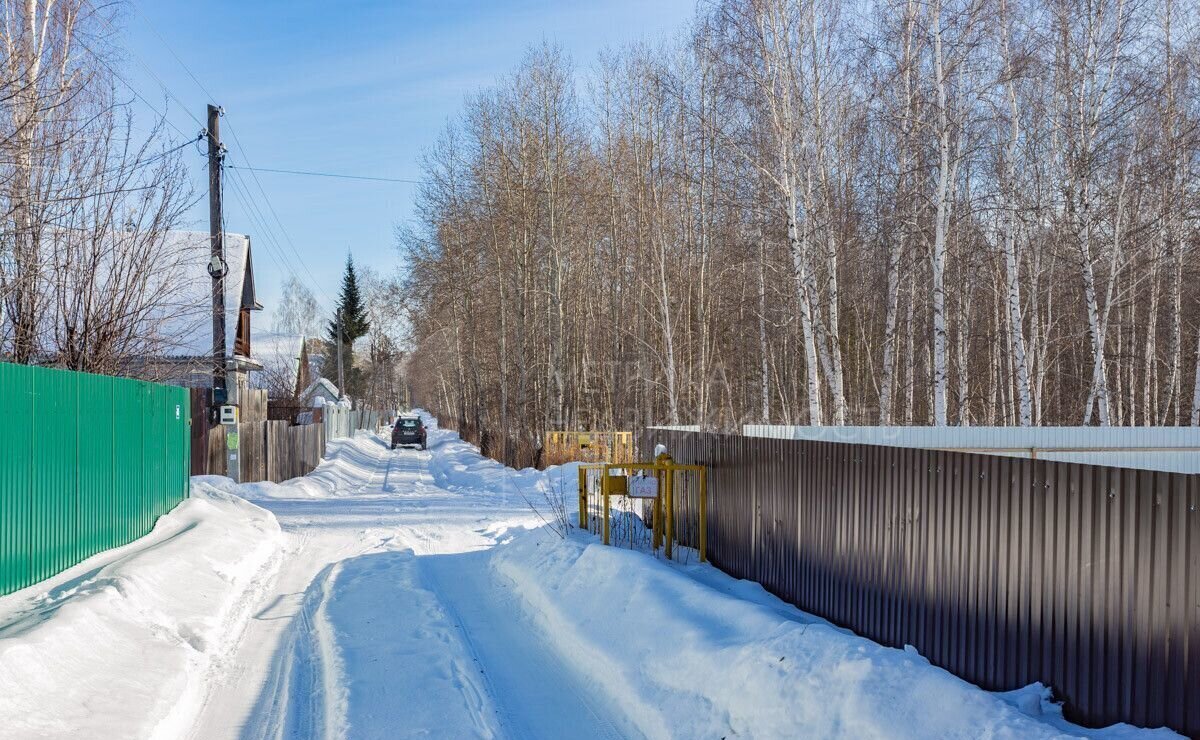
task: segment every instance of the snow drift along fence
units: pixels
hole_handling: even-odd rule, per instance
[[[159,517],[188,496],[189,448],[187,390],[136,380],[0,363],[0,413],[5,421],[0,427],[0,594],[9,593],[49,577],[100,551],[128,543],[148,532]]]
[[[751,579],[798,607],[888,646],[913,645],[929,660],[986,689],[1008,690],[1039,681],[1053,688],[1071,720],[1097,726],[1123,721],[1140,726],[1166,726],[1200,738],[1200,558],[1200,476],[978,454],[821,441],[773,439],[647,429],[639,442],[646,458],[662,442],[678,462],[708,465],[708,559],[733,576]],[[679,490],[675,498],[681,536],[694,531],[695,491]]]

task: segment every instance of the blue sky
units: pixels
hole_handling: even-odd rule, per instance
[[[597,0],[590,2],[523,0],[416,2],[277,0],[214,0],[204,3],[157,0],[127,0],[119,25],[119,40],[128,50],[121,75],[185,133],[197,131],[208,101],[201,85],[228,111],[221,128],[235,164],[244,164],[229,129],[236,133],[247,159],[256,167],[321,171],[407,179],[419,178],[418,158],[461,107],[464,98],[512,70],[530,45],[546,40],[562,45],[581,75],[591,74],[599,50],[638,40],[675,36],[694,12],[694,0]],[[415,186],[259,173],[256,177],[283,226],[277,224],[249,172],[242,172],[242,183],[254,196],[266,225],[261,224],[236,184],[226,185],[227,228],[253,236],[258,290],[268,319],[287,269],[319,285],[318,298],[326,309],[336,294],[346,250],[352,250],[357,262],[389,274],[397,268],[394,228],[411,217]],[[203,156],[190,148],[185,157],[198,191],[205,186]],[[207,230],[207,202],[192,209],[190,228]],[[172,52],[196,75],[194,82]],[[164,100],[164,86],[175,100]]]

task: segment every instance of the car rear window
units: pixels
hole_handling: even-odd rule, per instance
[[[419,424],[419,420],[413,419],[400,419],[400,425],[404,428],[409,429],[413,429],[417,428]]]

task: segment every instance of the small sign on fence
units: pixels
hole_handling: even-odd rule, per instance
[[[658,498],[658,481],[657,477],[651,476],[634,476],[629,478],[628,489],[628,495],[633,498],[650,499]]]

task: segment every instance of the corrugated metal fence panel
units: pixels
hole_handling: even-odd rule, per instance
[[[30,429],[34,439],[31,534],[30,550],[32,581],[38,581],[67,567],[71,561],[75,518],[76,474],[78,420],[73,416],[78,404],[77,379],[69,373],[39,370],[34,376],[35,411]]]
[[[4,451],[0,471],[0,594],[17,590],[61,571],[102,550],[126,543],[148,531],[157,517],[173,508],[188,493],[188,399],[186,390],[125,379],[0,363],[0,412],[9,422],[0,429],[0,450]]]
[[[144,483],[142,431],[143,398],[137,383],[114,384],[114,401],[112,415],[112,432],[114,443],[113,470],[118,471],[116,479],[122,495],[112,502],[114,513],[114,530],[119,541],[129,541],[143,534],[141,518],[135,512],[140,512],[142,505],[140,498]]]
[[[1200,450],[1200,427],[1122,427],[1066,426],[1051,427],[923,426],[822,426],[758,425],[749,424],[742,427],[742,435],[751,437],[807,440],[847,443],[965,451],[1006,450],[1017,451],[1063,449],[1143,449]],[[690,431],[666,427],[654,427],[661,430]]]
[[[35,410],[32,368],[0,363],[0,405],[4,406],[6,420],[0,427],[0,494],[0,594],[30,584],[30,560],[31,508],[33,437],[27,424],[20,422],[33,418]]]
[[[112,378],[96,378],[88,392],[80,395],[79,416],[81,423],[75,425],[79,432],[78,475],[78,507],[75,525],[77,530],[75,560],[82,560],[97,552],[109,548],[116,539],[115,525],[116,519],[111,507],[116,500],[116,478],[113,474],[114,450],[114,421],[112,411],[114,404],[114,384]],[[97,427],[104,433],[94,433]]]
[[[1200,737],[1200,596],[1200,476],[933,450],[807,440],[756,438],[650,429],[640,439],[644,458],[661,442],[679,462],[709,465],[708,552],[713,563],[736,577],[752,579],[795,605],[889,646],[913,645],[932,662],[988,689],[1010,690],[1038,680],[1053,687],[1071,719],[1096,726],[1125,721],[1140,726],[1162,726]],[[689,485],[679,492],[677,515],[687,523],[698,491]],[[694,536],[694,527],[683,527],[683,537]]]
[[[143,464],[147,477],[145,493],[146,500],[143,509],[145,531],[151,530],[154,521],[163,511],[163,490],[165,486],[165,458],[167,451],[165,428],[165,401],[160,394],[153,393],[149,383],[145,383],[143,388],[144,398],[143,430],[144,448]]]

